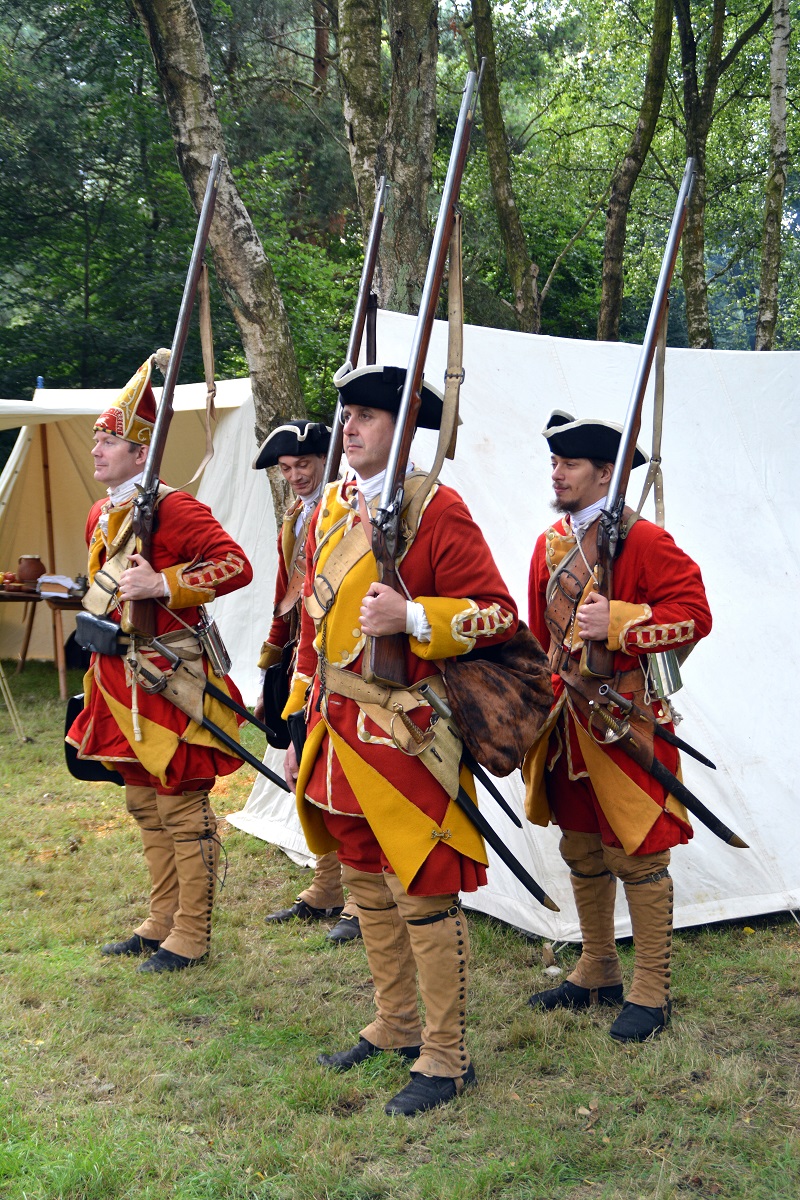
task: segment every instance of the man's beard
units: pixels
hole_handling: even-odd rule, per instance
[[[551,502],[551,508],[558,513],[565,514],[573,514],[581,511],[581,505],[579,501],[575,500],[568,500],[556,497]]]

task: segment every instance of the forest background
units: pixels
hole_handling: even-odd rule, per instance
[[[606,0],[388,0],[121,0],[2,0],[0,10],[0,396],[29,399],[39,375],[51,387],[121,386],[155,346],[170,343],[211,153],[220,149],[226,160],[211,243],[217,376],[252,375],[258,435],[300,410],[328,416],[334,404],[333,374],[343,361],[377,175],[387,174],[391,189],[376,287],[384,307],[415,312],[466,71],[487,57],[477,123],[463,186],[466,321],[573,338],[641,340],[686,156],[694,154],[699,170],[670,311],[669,344],[745,350],[800,348],[800,177],[796,169],[798,54],[790,54],[793,1]],[[186,349],[182,379],[202,377],[199,336]]]

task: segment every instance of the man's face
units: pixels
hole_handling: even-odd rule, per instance
[[[355,405],[345,405],[342,410],[344,452],[350,467],[364,479],[369,479],[386,468],[392,444],[395,423],[393,414],[388,411]]]
[[[298,498],[307,499],[314,495],[322,480],[325,464],[325,456],[317,454],[310,454],[302,456],[281,455],[278,459],[279,468],[284,479]]]
[[[137,475],[143,470],[146,461],[148,447],[131,442],[98,429],[94,437],[94,445],[91,452],[94,462],[94,478],[109,488],[115,488]]]
[[[602,498],[607,494],[613,468],[613,464],[607,463],[598,468],[589,458],[568,458],[552,455],[551,460],[552,469],[551,478],[555,495],[553,502],[553,506],[557,512],[574,514],[586,508]]]

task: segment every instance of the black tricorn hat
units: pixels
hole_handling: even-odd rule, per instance
[[[394,366],[383,366],[375,364],[347,371],[342,368],[334,377],[334,383],[339,390],[341,404],[375,408],[395,413],[399,411],[406,375],[406,368]],[[421,402],[416,427],[432,429],[439,429],[442,417],[443,403],[443,394],[423,380],[421,392]]]
[[[312,454],[327,455],[331,430],[322,423],[303,420],[297,420],[280,425],[270,433],[262,443],[252,465],[254,470],[275,466],[281,456],[301,457]]]
[[[566,458],[585,458],[614,463],[620,446],[622,426],[616,423],[590,419],[576,420],[572,415],[556,409],[550,416],[542,432],[553,454]],[[637,444],[634,454],[632,467],[642,466],[648,459]]]

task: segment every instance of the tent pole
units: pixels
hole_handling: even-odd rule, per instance
[[[42,423],[39,427],[47,537],[49,572],[55,575],[56,567],[48,450],[46,425]],[[63,638],[63,626],[60,612],[51,606],[51,620],[53,639],[54,657],[59,679],[59,690],[62,701],[66,699],[66,668]]]

